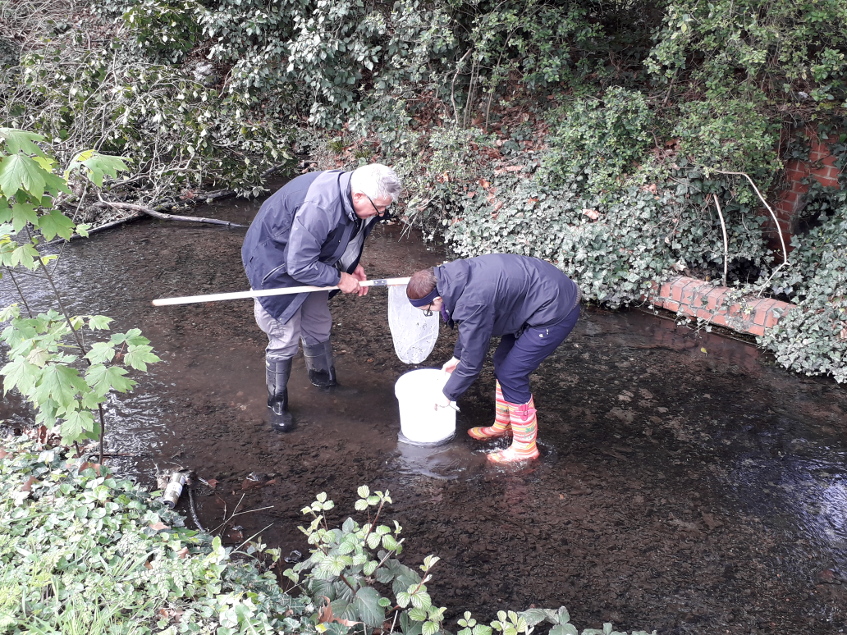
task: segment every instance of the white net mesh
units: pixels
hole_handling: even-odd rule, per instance
[[[388,293],[388,319],[395,350],[400,360],[408,364],[417,364],[423,362],[432,351],[437,340],[439,329],[439,317],[437,312],[427,318],[423,311],[412,306],[406,297],[406,285],[389,286]]]

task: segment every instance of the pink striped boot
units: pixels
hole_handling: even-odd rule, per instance
[[[477,440],[483,440],[508,436],[511,434],[510,420],[508,403],[504,400],[501,387],[498,380],[496,382],[496,406],[495,411],[496,413],[494,425],[485,427],[475,427],[468,430],[468,435]]]
[[[539,451],[536,444],[537,434],[537,422],[536,411],[532,396],[526,404],[513,404],[507,402],[513,436],[512,446],[504,450],[488,454],[488,460],[495,463],[512,463],[531,460],[539,458]]]

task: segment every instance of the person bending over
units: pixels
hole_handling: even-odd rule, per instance
[[[567,338],[579,318],[581,294],[577,285],[555,266],[539,259],[512,254],[491,254],[473,258],[457,260],[413,274],[407,287],[407,296],[412,305],[427,312],[439,311],[446,323],[458,326],[458,336],[452,358],[442,368],[451,374],[435,407],[448,407],[468,389],[481,371],[491,338],[497,336],[501,338],[493,357],[494,372],[496,380],[496,416],[492,426],[470,428],[467,433],[476,440],[512,436],[510,448],[487,455],[489,460],[496,463],[509,463],[538,458],[536,410],[528,376]]]

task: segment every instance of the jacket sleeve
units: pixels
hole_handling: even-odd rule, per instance
[[[467,390],[480,373],[488,350],[493,328],[495,312],[489,307],[482,305],[471,308],[469,312],[462,311],[464,319],[457,323],[459,333],[457,342],[454,348],[454,354],[460,361],[448,380],[443,390],[444,395],[454,401]]]
[[[286,261],[288,275],[302,284],[318,286],[334,286],[340,281],[340,274],[336,268],[319,260],[322,247],[334,227],[331,223],[333,217],[329,212],[306,201],[297,212],[293,221],[289,240]]]

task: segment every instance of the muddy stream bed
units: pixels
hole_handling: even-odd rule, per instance
[[[200,522],[212,529],[236,509],[244,511],[222,531],[226,544],[237,544],[258,531],[269,546],[309,552],[298,526],[306,520],[298,511],[323,490],[336,502],[333,523],[352,515],[358,485],[389,491],[394,501],[384,519],[400,521],[406,541],[402,561],[416,568],[428,553],[441,556],[429,588],[435,603],[447,607],[448,629],[466,609],[488,622],[498,609],[567,606],[580,629],[612,621],[618,630],[655,629],[661,634],[843,633],[847,626],[847,392],[830,380],[799,377],[776,368],[751,344],[675,325],[674,321],[637,310],[615,313],[587,307],[571,338],[533,375],[543,457],[530,467],[504,469],[488,465],[484,454],[495,446],[470,440],[465,429],[492,421],[494,380],[490,365],[461,400],[455,440],[435,449],[402,444],[394,382],[411,367],[396,359],[388,327],[386,290],[375,288],[364,298],[337,296],[332,302],[337,371],[343,390],[324,393],[308,384],[302,357],[296,358],[289,390],[299,429],[289,434],[273,433],[266,423],[263,353],[265,338],[253,321],[251,300],[154,308],[152,298],[247,289],[239,258],[244,230],[144,220],[66,246],[58,273],[72,312],[113,316],[116,330],[140,327],[162,359],[129,395],[115,397],[109,408],[108,449],[112,468],[154,489],[156,469],[187,468],[218,486],[196,490]],[[362,259],[369,277],[405,276],[445,258],[396,225],[377,228]],[[247,224],[259,204],[229,201],[203,209],[201,214]],[[449,358],[456,334],[443,325],[436,349],[421,367],[438,366]],[[15,427],[27,421],[26,409],[7,395],[0,416]],[[1,305],[15,300],[7,277],[0,281]],[[186,495],[179,508],[188,515]]]

